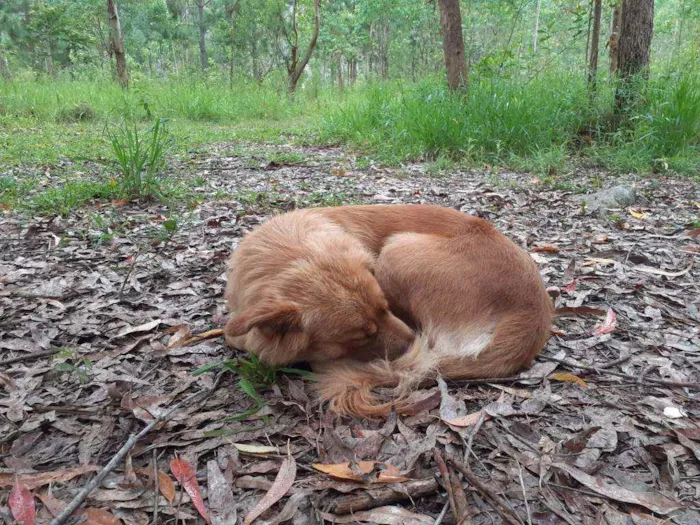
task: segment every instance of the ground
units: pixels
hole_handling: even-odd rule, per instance
[[[337,149],[283,146],[233,148],[220,144],[171,163],[168,171],[188,192],[175,206],[143,201],[104,200],[40,215],[5,209],[0,222],[0,518],[8,524],[27,501],[35,501],[38,523],[48,523],[135,433],[162,417],[88,496],[84,516],[93,523],[197,523],[207,514],[214,524],[259,517],[255,523],[295,522],[441,523],[615,524],[700,523],[700,290],[697,267],[700,202],[697,184],[680,178],[611,177],[582,170],[553,185],[533,175],[482,170],[439,173],[417,164],[394,169],[379,167]],[[449,206],[487,218],[532,254],[561,313],[546,348],[531,369],[514,378],[442,384],[417,393],[413,412],[378,421],[338,418],[315,405],[308,380],[295,373],[278,372],[275,384],[264,386],[255,366],[228,361],[246,377],[209,366],[233,357],[217,337],[181,347],[188,336],[223,326],[224,263],[240,238],[272,213],[298,207],[358,203],[426,202]],[[578,194],[621,183],[636,186],[645,199],[640,205],[599,215],[587,211]],[[65,163],[62,172],[86,171],[90,166]]]

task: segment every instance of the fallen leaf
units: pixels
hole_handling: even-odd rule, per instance
[[[596,326],[592,332],[592,335],[598,336],[610,333],[614,331],[616,327],[616,315],[612,309],[608,309],[607,311],[605,320],[600,324]]]
[[[231,486],[225,478],[218,466],[216,460],[211,460],[207,462],[207,478],[208,500],[211,517],[212,525],[225,525],[237,522],[237,516],[236,505]]]
[[[193,468],[188,462],[180,458],[176,458],[170,461],[170,468],[172,473],[191,498],[192,502],[197,510],[206,522],[210,524],[210,521],[201,495],[201,491]]]
[[[658,492],[636,492],[608,482],[601,477],[592,476],[570,465],[562,463],[554,463],[552,466],[567,473],[577,481],[596,493],[617,501],[642,506],[654,512],[664,515],[683,507],[680,503]]]
[[[561,250],[557,247],[552,245],[543,245],[539,246],[531,247],[530,251],[533,252],[542,252],[557,253]]]
[[[588,388],[587,383],[581,378],[575,375],[567,373],[563,373],[557,372],[559,373],[554,373],[549,376],[549,379],[557,381],[566,382],[573,382],[579,384],[583,388]]]
[[[249,511],[244,520],[244,525],[249,525],[273,505],[283,497],[292,486],[296,478],[296,462],[291,454],[285,458],[282,464],[273,484],[268,491],[258,503]]]
[[[431,524],[435,523],[435,519],[426,515],[411,512],[401,507],[395,506],[384,506],[365,511],[357,511],[345,516],[338,516],[328,513],[321,513],[323,519],[332,523],[338,523],[340,524],[364,522],[381,525],[414,525]]]
[[[586,447],[586,446],[592,435],[602,428],[599,426],[593,426],[581,432],[572,438],[564,442],[563,445],[569,452],[577,454],[583,451]]]
[[[692,260],[688,267],[684,270],[673,272],[645,266],[634,266],[633,269],[637,271],[651,274],[664,276],[671,277],[678,277],[686,274],[692,269],[693,265]]]
[[[189,327],[186,325],[181,325],[168,341],[167,348],[171,349],[177,347],[179,347],[179,343],[190,338],[191,334]]]
[[[312,464],[312,468],[336,478],[355,481],[367,481],[363,475],[369,475],[378,466],[382,466],[386,469],[380,472],[376,479],[368,481],[377,483],[398,483],[406,481],[410,479],[401,475],[396,467],[386,463],[371,461],[360,461],[356,463],[356,468],[362,475],[354,472],[349,462],[333,464]]]
[[[134,333],[148,332],[160,325],[161,321],[160,319],[158,319],[136,326],[128,326],[122,329],[115,337],[117,338],[125,336]]]
[[[35,474],[28,474],[16,476],[21,485],[31,490],[55,482],[65,482],[83,474],[100,470],[99,467],[92,465],[87,465],[79,467]],[[11,474],[0,473],[0,487],[13,485],[15,479],[15,475]]]
[[[682,237],[690,238],[694,239],[700,237],[700,228],[694,228],[696,229],[685,231],[682,235]]]
[[[36,512],[33,495],[28,488],[20,484],[16,484],[9,495],[8,504],[13,516],[18,524],[21,523],[24,525],[35,525]]]
[[[673,406],[668,406],[664,408],[663,412],[665,416],[671,418],[675,419],[680,418],[687,417],[687,414],[681,409],[677,407]]]
[[[279,453],[279,448],[271,446],[261,445],[252,444],[252,445],[237,443],[230,443],[240,452],[251,454],[262,454]]]
[[[566,306],[555,309],[555,316],[576,315],[589,315],[602,316],[607,315],[609,310],[587,306],[579,306],[569,307]]]
[[[90,508],[85,508],[80,514],[81,517],[85,518],[85,523],[92,525],[120,525],[121,521],[108,511],[101,509],[92,507]]]
[[[630,215],[637,219],[644,219],[646,218],[646,214],[636,211],[635,210],[630,208],[629,211]]]
[[[680,443],[685,447],[691,450],[695,456],[700,463],[700,445],[694,442],[679,431],[674,431]]]
[[[61,513],[67,505],[66,503],[56,498],[48,492],[44,492],[37,495],[40,500],[44,506],[49,512],[54,517]]]

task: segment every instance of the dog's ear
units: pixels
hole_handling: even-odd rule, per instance
[[[264,301],[231,317],[224,328],[225,336],[236,337],[246,334],[254,327],[261,329],[269,337],[275,333],[282,333],[298,329],[301,325],[301,316],[298,306],[292,302],[272,301]]]

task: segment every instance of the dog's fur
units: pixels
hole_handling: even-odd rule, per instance
[[[387,414],[392,406],[401,409],[401,400],[417,385],[439,373],[449,379],[508,376],[530,363],[547,341],[553,310],[537,269],[530,256],[485,221],[451,209],[418,205],[375,205],[302,210],[275,217],[245,237],[229,262],[226,295],[229,308],[237,312],[224,328],[228,344],[258,354],[262,361],[275,365],[307,360],[319,374],[318,393],[336,412],[369,415]],[[371,390],[379,385],[395,387],[399,400],[382,404]]]

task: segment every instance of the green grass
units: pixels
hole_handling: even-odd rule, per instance
[[[639,104],[619,129],[612,127],[614,85],[602,83],[596,97],[591,98],[580,75],[559,74],[539,77],[527,82],[512,79],[472,78],[467,100],[449,93],[441,79],[427,79],[415,85],[387,84],[374,85],[354,92],[345,103],[325,117],[321,139],[329,142],[348,143],[363,151],[369,151],[389,163],[408,160],[462,159],[476,164],[487,163],[551,174],[565,167],[571,162],[584,162],[617,171],[634,171],[644,173],[667,170],[696,173],[700,166],[700,74],[692,72],[687,74],[654,78],[645,87]]]

